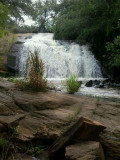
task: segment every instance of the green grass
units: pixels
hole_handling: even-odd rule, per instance
[[[70,77],[66,79],[66,87],[67,91],[69,94],[73,94],[78,91],[80,86],[81,86],[81,85],[80,81],[79,83],[77,77],[75,75],[71,75]]]

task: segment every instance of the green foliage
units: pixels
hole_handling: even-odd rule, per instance
[[[73,94],[78,91],[79,87],[80,87],[80,83],[78,81],[76,76],[75,75],[71,75],[70,77],[66,79],[67,92],[70,94]]]
[[[53,20],[55,16],[56,12],[56,8],[57,4],[56,0],[47,0],[41,1],[43,0],[38,0],[35,5],[35,12],[33,16],[34,21],[35,20],[40,32],[52,32],[53,24]]]
[[[0,147],[3,148],[7,146],[8,142],[8,141],[2,138],[0,138]]]
[[[23,20],[23,14],[25,15],[29,15],[33,12],[33,8],[32,6],[33,4],[31,0],[17,0],[19,1],[15,0],[1,0],[1,4],[6,5],[8,8],[10,17],[12,17],[11,21],[13,21],[15,20],[17,22],[21,20]],[[14,17],[14,20],[13,19]]]
[[[3,134],[4,137],[1,137],[0,140],[0,159],[3,160],[7,160],[9,155],[11,151],[11,148],[15,150],[15,146],[16,148],[15,143],[13,140],[18,134],[18,128],[17,127],[9,126],[8,125],[7,131],[8,132]]]
[[[7,36],[9,35],[9,32],[6,30],[2,30],[4,29],[0,30],[0,38],[4,38],[2,37]]]
[[[4,34],[5,31],[1,31],[3,29],[4,29],[7,23],[8,17],[8,10],[7,5],[5,5],[0,2],[0,35],[1,37],[1,34]],[[3,32],[4,33],[2,33],[2,32]]]
[[[107,64],[106,63],[106,67],[108,67],[110,74],[112,71],[113,73],[115,69],[116,69],[120,70],[120,36],[118,36],[114,39],[113,43],[107,43],[106,49],[108,53],[105,58],[109,60]]]
[[[30,155],[31,154],[33,156],[39,156],[44,150],[45,146],[41,145],[37,146],[34,146],[28,151]]]
[[[120,1],[118,0],[78,0],[61,0],[61,2],[59,5],[59,13],[55,19],[54,31],[55,35],[54,34],[55,39],[70,40],[74,40],[78,43],[83,44],[90,44],[93,51],[97,59],[100,60],[103,65],[106,69],[107,73],[109,69],[106,66],[106,60],[104,57],[107,55],[107,63],[109,63],[109,57],[111,57],[111,54],[108,55],[108,54],[105,47],[106,46],[106,42],[112,42],[114,38],[115,37],[119,35],[120,35]],[[114,65],[117,64],[118,66],[119,62],[119,55],[116,55],[116,57],[114,57]],[[111,72],[112,76],[113,72]]]
[[[21,26],[15,25],[15,26],[11,28],[12,33],[38,33],[39,29],[38,26],[32,26],[34,25],[30,26],[26,25]]]

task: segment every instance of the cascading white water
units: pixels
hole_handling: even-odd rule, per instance
[[[35,50],[37,50],[39,54],[39,56],[43,61],[45,65],[45,76],[48,78],[64,78],[69,76],[72,74],[74,74],[81,78],[102,78],[102,74],[100,66],[98,62],[95,58],[91,51],[90,51],[88,46],[81,46],[75,43],[68,42],[58,41],[53,40],[53,34],[49,33],[41,33],[33,35],[31,39],[27,39],[24,44],[23,48],[21,51],[20,56],[19,71],[23,74],[26,66],[26,63],[30,50],[33,54]]]

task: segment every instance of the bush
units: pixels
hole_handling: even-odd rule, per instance
[[[71,75],[70,77],[66,79],[67,92],[70,94],[73,94],[78,91],[78,90],[81,85],[78,81],[76,76],[75,75]]]
[[[113,41],[113,43],[107,43],[106,48],[108,54],[104,57],[107,62],[106,65],[105,65],[108,70],[111,75],[112,73],[113,78],[115,77],[119,77],[120,67],[120,35],[116,37]]]
[[[30,55],[28,59],[27,64],[26,81],[27,85],[31,88],[38,91],[46,91],[47,85],[47,80],[43,77],[44,75],[44,65],[41,59],[39,59],[38,54],[38,53],[36,50],[34,54],[32,53],[30,53]]]
[[[24,79],[20,80],[22,79],[9,78],[8,80],[11,82],[15,83],[17,87],[21,89],[22,90],[29,90],[42,91],[46,91],[47,89],[47,81],[44,77],[44,65],[41,59],[39,59],[38,54],[38,53],[36,50],[35,53],[30,53],[29,57],[28,58],[26,68],[26,72],[24,78]]]

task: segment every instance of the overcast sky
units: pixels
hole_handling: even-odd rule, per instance
[[[36,23],[34,21],[27,16],[23,16],[25,22],[22,24],[29,25],[34,25]]]

